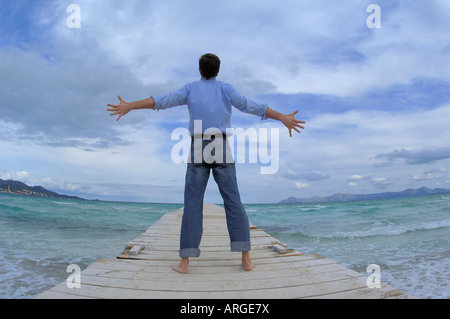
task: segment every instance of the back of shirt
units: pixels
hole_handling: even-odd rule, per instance
[[[257,103],[243,96],[231,85],[223,82],[218,81],[214,78],[207,80],[203,78],[199,81],[189,83],[179,90],[169,94],[161,96],[154,96],[155,104],[155,110],[164,109],[175,106],[187,104],[190,116],[189,129],[191,135],[204,133],[206,129],[210,129],[209,132],[215,128],[225,134],[227,128],[231,128],[231,116],[232,112],[231,105],[243,112],[260,116],[262,120],[266,118],[265,113],[267,105]],[[200,129],[198,123],[202,123]]]

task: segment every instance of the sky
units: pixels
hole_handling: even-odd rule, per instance
[[[128,201],[182,203],[186,164],[172,161],[171,152],[178,141],[170,138],[175,129],[187,127],[189,117],[186,105],[158,112],[151,110],[132,111],[118,122],[106,112],[107,103],[116,104],[118,93],[126,101],[134,101],[175,91],[190,82],[199,80],[198,59],[202,54],[210,52],[218,55],[222,62],[217,80],[229,83],[248,98],[287,114],[299,109],[297,118],[306,121],[305,130],[291,138],[281,123],[232,110],[233,127],[279,130],[278,169],[274,174],[261,174],[262,161],[236,164],[241,198],[244,203],[275,203],[289,197],[329,196],[335,193],[376,193],[422,187],[450,188],[450,4],[448,0],[376,0],[214,1],[85,0],[53,1],[0,0],[0,178],[19,180],[30,185],[40,185],[50,190],[89,199]],[[207,202],[222,203],[217,187],[211,176],[205,196]],[[370,4],[376,4],[380,10],[367,10]]]

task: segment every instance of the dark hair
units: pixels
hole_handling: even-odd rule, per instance
[[[219,72],[220,66],[221,61],[220,60],[216,55],[209,53],[202,55],[199,61],[199,66],[201,74],[204,78],[209,79],[215,77],[216,77]]]

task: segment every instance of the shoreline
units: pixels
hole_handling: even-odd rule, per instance
[[[343,203],[351,203],[379,201],[390,200],[397,200],[413,198],[418,198],[436,196],[450,194],[450,189],[448,192],[428,194],[421,194],[410,196],[405,196],[376,198],[358,199],[347,200],[325,201],[297,202],[283,202],[284,200],[278,202],[268,203],[243,203],[243,205],[264,205],[268,206],[273,205],[288,205],[286,206],[295,205],[334,204]],[[157,202],[136,201],[118,200],[88,199],[76,196],[66,195],[59,195],[63,197],[54,196],[34,195],[19,193],[15,192],[11,192],[0,190],[0,195],[4,194],[7,195],[15,195],[38,198],[56,199],[71,200],[77,200],[89,202],[121,203],[131,204],[135,204],[164,205],[179,205],[183,206],[185,203]],[[215,203],[215,202],[211,204],[223,206],[223,203]],[[361,196],[365,196],[367,194],[361,194]],[[358,196],[360,194],[354,194]]]

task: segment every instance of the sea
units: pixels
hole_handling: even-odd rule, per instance
[[[288,246],[305,254],[320,254],[365,275],[370,275],[372,270],[367,268],[372,264],[378,265],[381,284],[390,285],[419,298],[446,299],[450,297],[449,281],[450,277],[450,194],[421,197],[367,201],[313,204],[265,205],[244,205],[250,221]],[[123,250],[125,245],[143,232],[163,215],[183,206],[174,204],[134,203],[56,199],[4,194],[0,194],[0,299],[29,299],[66,280],[71,273],[67,266],[74,264],[83,269],[101,258],[113,258]]]

